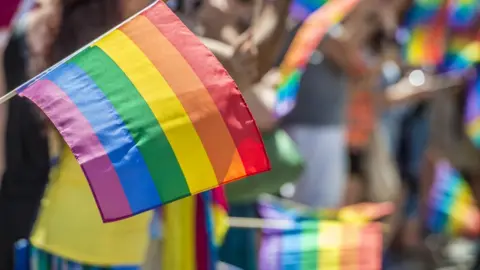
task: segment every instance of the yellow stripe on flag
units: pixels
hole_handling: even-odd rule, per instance
[[[319,222],[319,232],[318,236],[319,246],[319,252],[318,269],[340,270],[341,263],[340,259],[340,255],[342,244],[342,228],[340,223],[329,221]]]
[[[187,113],[175,94],[166,81],[151,62],[135,44],[135,43],[119,30],[116,30],[95,44],[105,52],[123,71],[140,93],[150,107],[167,137],[181,167],[187,181],[191,193],[195,194],[218,185],[215,173],[201,141]]]

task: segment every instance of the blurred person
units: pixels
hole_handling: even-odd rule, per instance
[[[29,101],[19,97],[15,97],[0,106],[0,159],[2,175],[0,179],[0,269],[8,270],[13,269],[13,253],[15,241],[29,236],[33,225],[44,189],[48,179],[49,163],[48,146],[45,134],[45,127],[39,113]],[[12,27],[0,29],[1,40],[0,45],[0,89],[3,95],[8,90],[12,90],[27,80],[27,67],[28,63],[26,51],[25,26],[21,21],[17,21]],[[9,9],[8,5],[13,4],[19,1],[8,1],[8,3],[1,2],[1,14]]]
[[[285,37],[286,31],[286,20],[288,13],[291,0],[278,0],[274,1],[256,0],[249,0],[245,1],[237,0],[205,0],[202,4],[198,12],[199,32],[203,37],[218,40],[234,47],[235,53],[244,54],[248,52],[253,52],[258,61],[250,72],[251,79],[256,83],[271,69],[281,48],[282,41]],[[245,69],[245,66],[241,65],[235,68]]]
[[[317,49],[311,57],[300,83],[300,87],[295,108],[282,119],[282,125],[297,144],[300,152],[306,163],[305,171],[295,188],[294,200],[312,207],[323,208],[338,208],[342,202],[347,178],[347,164],[348,160],[345,128],[347,95],[347,80],[362,80],[368,67],[362,57],[358,40],[364,37],[351,35],[369,24],[371,18],[375,12],[374,8],[376,1],[363,1],[359,5],[346,20],[347,21],[332,28],[321,42]],[[282,55],[284,55],[295,34],[302,25],[298,25],[290,34]],[[361,32],[369,35],[369,30]]]

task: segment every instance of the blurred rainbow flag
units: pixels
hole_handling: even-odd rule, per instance
[[[282,81],[277,90],[277,101],[275,109],[276,116],[280,118],[289,113],[295,105],[301,77],[303,74],[308,61],[318,45],[330,28],[341,21],[346,15],[350,13],[361,0],[337,0],[328,2],[309,16],[300,28],[288,50],[283,61],[280,66],[281,80]]]
[[[480,14],[480,1],[476,0],[449,0],[449,25],[454,28],[465,28],[470,26],[477,19]]]
[[[318,9],[325,4],[328,0],[293,0],[292,4],[290,5],[290,9],[289,11],[290,17],[297,21],[304,21],[307,17]]]
[[[467,29],[480,19],[480,1],[476,0],[415,0],[405,17],[403,23],[401,40],[404,45],[403,50],[404,58],[408,64],[416,66],[431,66],[440,65],[444,56],[448,62],[455,58],[455,65],[465,65],[466,63],[460,63],[462,56],[459,58],[457,54],[463,49],[467,41],[458,31]],[[470,45],[470,52],[466,52],[471,56],[476,48]],[[460,66],[451,66],[449,70],[456,68]]]
[[[402,25],[401,33],[405,34],[401,38],[401,42],[403,46],[402,50],[405,61],[412,66],[435,66],[441,63],[443,59],[445,51],[445,46],[447,35],[447,6],[445,0],[416,0],[406,15]]]
[[[359,269],[365,269],[374,270],[381,269],[382,243],[382,224],[368,220],[360,221],[345,221],[340,218],[327,220],[328,213],[319,213],[309,216],[293,208],[282,208],[280,204],[269,201],[260,200],[259,207],[260,217],[274,221],[279,219],[285,224],[290,224],[289,228],[263,229],[262,234],[258,270],[279,270],[296,269],[300,270]]]
[[[475,236],[478,235],[480,226],[480,215],[474,200],[469,186],[457,171],[446,161],[442,161],[436,164],[435,181],[430,193],[428,224],[430,229],[436,233],[443,233],[456,236],[461,235]]]

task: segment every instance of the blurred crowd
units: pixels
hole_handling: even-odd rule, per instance
[[[195,33],[225,67],[237,84],[251,110],[264,139],[272,164],[272,172],[260,179],[248,179],[225,186],[230,216],[259,219],[256,207],[257,198],[262,193],[268,193],[313,209],[335,209],[364,202],[391,202],[396,208],[382,221],[390,228],[384,236],[384,269],[433,269],[435,263],[427,241],[430,234],[428,226],[430,196],[438,162],[447,159],[461,174],[470,187],[474,198],[480,198],[480,154],[465,132],[462,113],[464,108],[467,84],[476,75],[474,70],[458,76],[449,76],[425,67],[411,65],[405,61],[398,35],[403,20],[413,0],[363,0],[338,24],[329,29],[311,57],[301,80],[295,108],[281,119],[272,119],[272,94],[281,82],[280,67],[289,46],[303,24],[291,11],[292,0],[170,0],[167,4],[190,30]],[[156,213],[147,213],[114,223],[102,224],[91,193],[78,164],[42,113],[25,99],[15,97],[0,106],[0,169],[3,176],[0,180],[0,270],[14,269],[14,245],[20,239],[29,239],[36,261],[31,263],[32,269],[144,269],[160,269],[162,265],[160,252],[152,247],[152,224],[162,231],[164,220]],[[0,93],[4,95],[152,3],[148,0],[22,0],[14,18],[7,20],[10,4],[15,11],[19,1],[0,0]],[[219,251],[219,260],[243,270],[256,270],[258,239],[255,231],[243,228],[230,228]],[[480,21],[479,15],[468,31],[479,33]],[[420,262],[422,266],[404,264],[411,257]],[[173,263],[169,270],[191,270]],[[174,238],[163,231],[157,238]],[[475,247],[475,237],[470,237],[468,243]],[[60,268],[60,262],[68,262],[66,268]]]

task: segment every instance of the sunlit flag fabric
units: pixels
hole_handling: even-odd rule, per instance
[[[480,213],[477,208],[470,187],[457,171],[446,161],[439,161],[436,166],[434,182],[431,191],[429,202],[428,226],[432,232],[456,236],[478,236],[480,225]]]
[[[382,224],[374,222],[360,222],[352,220],[326,220],[327,213],[321,214],[322,218],[316,216],[304,217],[293,209],[283,208],[261,200],[259,211],[262,217],[271,220],[273,225],[275,219],[280,220],[285,224],[287,220],[291,224],[291,228],[263,229],[262,234],[258,270],[329,270],[334,269],[338,270],[349,269],[353,270],[362,269],[377,270],[381,269],[382,245]]]
[[[338,23],[356,7],[360,0],[338,0],[328,2],[314,12],[306,19],[293,40],[287,52],[283,61],[280,66],[281,78],[281,83],[277,90],[277,100],[275,108],[275,113],[277,117],[282,117],[289,113],[294,108],[301,78],[304,72],[306,66],[311,56],[320,42],[331,27]]]
[[[245,103],[234,82],[210,51],[190,32],[163,2],[157,2],[150,7],[79,52],[42,74],[32,83],[17,90],[20,95],[28,98],[38,105],[50,119],[68,144],[82,168],[90,184],[104,221],[113,221],[131,216],[181,198],[196,194],[244,177],[269,170],[270,166],[260,134]]]

